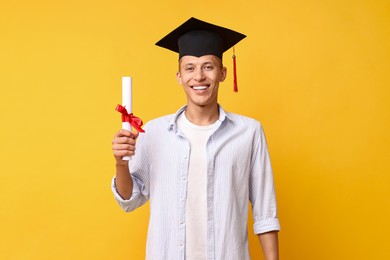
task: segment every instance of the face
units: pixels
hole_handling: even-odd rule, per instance
[[[200,106],[198,107],[212,106],[217,104],[218,91],[219,83],[223,81],[226,77],[226,68],[222,67],[222,63],[220,59],[212,54],[199,57],[191,56],[183,56],[179,62],[179,71],[177,74],[178,83],[182,85],[187,97],[187,105],[189,106]]]

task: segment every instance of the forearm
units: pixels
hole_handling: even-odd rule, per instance
[[[112,146],[113,152],[116,162],[116,174],[115,183],[116,189],[119,194],[123,199],[127,200],[131,198],[133,187],[133,183],[132,178],[129,171],[129,161],[123,160],[121,159],[125,156],[133,156],[135,149],[135,143],[137,138],[139,134],[138,132],[132,132],[123,129],[116,133],[112,142]]]
[[[126,200],[131,198],[133,187],[133,183],[129,170],[128,164],[118,164],[117,162],[116,167],[116,174],[115,183],[117,191],[122,198]]]
[[[258,235],[262,248],[264,256],[266,260],[278,260],[279,258],[279,254],[278,237],[278,233],[277,231],[274,231],[265,233]]]

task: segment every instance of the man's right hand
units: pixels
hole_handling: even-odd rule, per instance
[[[134,133],[124,129],[121,129],[120,131],[116,133],[113,140],[112,141],[112,147],[114,156],[116,160],[117,165],[127,165],[129,161],[126,161],[122,160],[122,157],[127,156],[133,156],[135,153],[135,148],[136,140],[139,134],[139,132],[135,131]]]

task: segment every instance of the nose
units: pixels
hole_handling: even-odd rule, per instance
[[[202,69],[198,69],[198,71],[197,69],[194,75],[194,79],[199,82],[200,81],[204,80],[205,79],[205,75]]]

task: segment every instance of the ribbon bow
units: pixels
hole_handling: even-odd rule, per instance
[[[129,114],[126,109],[126,108],[119,104],[118,104],[116,108],[116,110],[122,114],[122,122],[127,122],[131,124],[138,132],[145,132],[141,127],[143,124],[142,120],[131,113]]]

